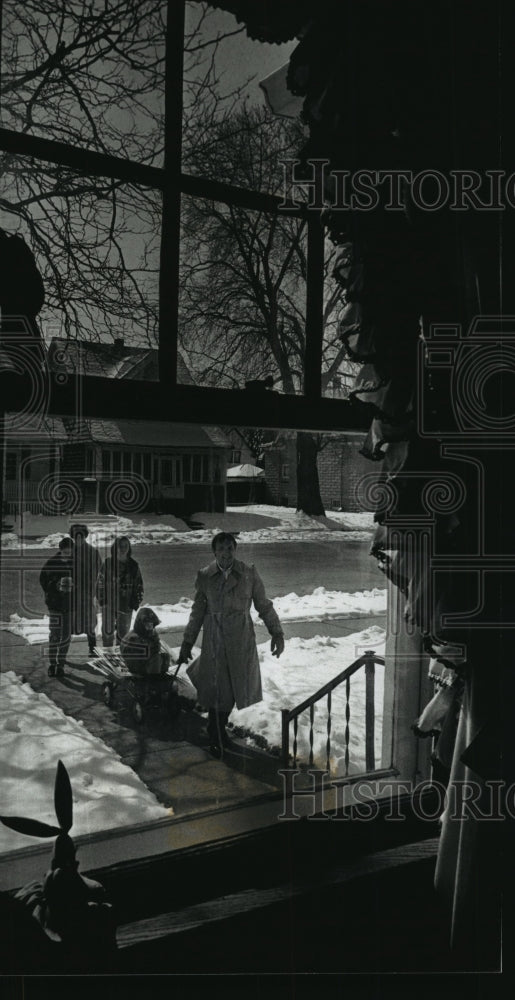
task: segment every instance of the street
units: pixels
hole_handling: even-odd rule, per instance
[[[362,541],[338,538],[331,534],[327,541],[299,541],[238,545],[237,556],[248,564],[254,562],[264,582],[268,596],[272,598],[294,592],[300,596],[311,593],[318,587],[348,593],[385,587],[385,578],[377,568],[376,561],[369,554],[371,540]],[[208,563],[213,556],[209,545],[170,544],[133,546],[133,555],[140,564],[145,588],[144,601],[152,605],[176,603],[181,597],[193,597],[197,570]],[[41,617],[46,611],[39,583],[40,568],[52,553],[51,549],[39,550],[25,550],[20,557],[11,552],[5,554],[2,584],[2,618],[6,622],[13,613],[30,617]]]

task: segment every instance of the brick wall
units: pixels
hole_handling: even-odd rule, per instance
[[[330,440],[318,455],[318,469],[322,501],[327,510],[341,508],[348,511],[358,511],[364,508],[358,503],[357,493],[359,484],[363,477],[380,471],[380,464],[371,462],[359,453],[364,439],[360,436],[356,438],[342,434]],[[265,470],[269,503],[281,504],[287,496],[289,506],[296,506],[297,495],[296,484],[296,458],[295,441],[292,439],[279,448],[268,451],[265,458]],[[286,463],[289,469],[288,480],[280,474]]]
[[[296,508],[297,496],[296,473],[296,453],[295,440],[290,441],[285,441],[282,446],[265,452],[265,472],[267,488],[267,502]],[[288,470],[288,475],[285,475],[285,465]]]
[[[358,486],[364,477],[379,471],[379,465],[371,462],[359,453],[362,443],[361,439],[343,439],[330,441],[319,455],[318,462],[319,476],[322,500],[327,509],[340,507],[344,510],[351,511],[358,511],[363,508],[359,500]]]

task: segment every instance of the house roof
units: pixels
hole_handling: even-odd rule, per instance
[[[7,447],[21,443],[43,441],[68,441],[68,434],[62,418],[58,416],[41,415],[22,411],[21,413],[6,413],[4,417],[4,429]]]
[[[227,449],[231,444],[218,428],[214,427],[158,421],[133,420],[108,420],[92,419],[81,421],[83,427],[91,441],[115,445],[147,446],[177,448],[198,448],[203,447]]]
[[[231,447],[230,441],[219,428],[159,421],[83,419],[64,418],[64,426],[61,420],[63,440],[90,441],[115,445],[150,446],[176,448],[213,448],[227,449]],[[127,346],[121,340],[110,343],[95,341],[80,341],[63,338],[53,338],[48,348],[48,362],[50,370],[57,373],[94,375],[108,378],[158,381],[158,351],[153,348],[142,348]],[[179,352],[177,360],[178,379],[181,384],[195,384],[186,362]]]
[[[110,378],[154,381],[158,381],[158,350],[150,347],[134,347],[126,345],[121,340],[112,342],[71,340],[66,338],[53,338],[48,348],[48,362],[50,370],[57,373],[80,374]],[[178,380],[182,384],[195,384],[183,357],[178,352],[177,365]]]
[[[49,440],[70,443],[84,443],[93,442],[112,445],[149,446],[175,448],[214,448],[226,450],[231,447],[231,443],[218,427],[155,421],[86,419],[32,414],[6,413],[4,421],[8,445]]]
[[[365,432],[348,429],[331,431],[325,430],[321,431],[316,429],[306,429],[306,433],[310,433],[322,436],[324,440],[329,439],[339,442],[354,441],[363,441],[365,437]],[[277,431],[273,440],[263,443],[262,448],[264,452],[274,451],[284,445],[296,442],[297,434],[297,430],[284,428]]]

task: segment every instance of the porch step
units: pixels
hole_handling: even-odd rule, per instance
[[[311,875],[308,870],[305,878],[294,882],[268,888],[244,890],[201,903],[175,912],[170,912],[123,925],[118,928],[117,937],[119,948],[125,948],[147,941],[178,934],[265,908],[281,902],[297,899],[310,892],[331,888],[341,887],[348,883],[383,872],[427,861],[435,861],[438,847],[438,837],[430,840],[375,853],[328,871],[323,877]]]
[[[151,968],[159,972],[248,973],[297,972],[305,973],[385,971],[443,971],[452,967],[447,938],[447,923],[433,888],[433,877],[438,841],[434,839],[360,857],[340,866],[320,870],[320,859],[306,857],[306,877],[279,885],[244,890],[118,927],[120,970],[135,973]]]

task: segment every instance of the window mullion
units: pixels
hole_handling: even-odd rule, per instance
[[[307,259],[307,277],[305,368],[304,391],[307,400],[314,403],[319,401],[321,397],[321,375],[323,336],[324,257],[324,234],[319,214],[312,212],[308,214]]]
[[[165,182],[165,174],[163,169],[90,149],[71,146],[66,143],[25,133],[20,133],[0,127],[0,150],[19,155],[33,157],[48,162],[58,164],[91,176],[114,178],[125,182],[143,185],[160,190]]]
[[[252,210],[266,212],[291,217],[306,217],[307,209],[302,205],[295,207],[283,207],[284,199],[279,196],[256,190],[243,188],[209,178],[185,174],[181,174],[180,183],[182,192],[192,197],[198,197],[233,205]]]
[[[183,58],[185,7],[183,0],[168,0],[166,43],[164,165],[165,177],[163,195],[159,290],[159,378],[162,387],[176,386],[177,378],[177,356],[180,234],[180,186],[183,83]]]

